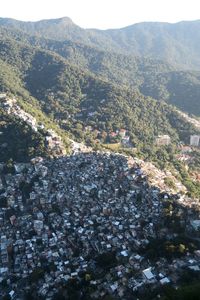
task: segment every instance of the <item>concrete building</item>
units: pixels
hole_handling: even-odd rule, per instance
[[[171,137],[170,139],[169,135],[159,135],[156,139],[156,144],[160,146],[165,145],[169,145],[171,142]]]
[[[191,135],[190,138],[190,145],[192,146],[196,146],[197,148],[200,144],[200,136],[198,135]]]
[[[151,268],[146,268],[148,269],[143,270],[143,274],[147,280],[150,280],[154,278],[154,276],[152,272],[151,273]]]

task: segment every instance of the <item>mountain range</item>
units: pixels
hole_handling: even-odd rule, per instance
[[[120,29],[108,30],[84,29],[74,24],[71,19],[65,18],[35,22],[25,22],[0,18],[0,224],[1,228],[0,243],[0,299],[50,299],[54,300],[63,299],[137,299],[199,299],[199,229],[200,169],[200,140],[200,94],[199,21],[174,24],[160,23],[141,23]]]
[[[11,19],[0,18],[0,25],[8,28],[17,29],[32,35],[43,37],[50,39],[62,41],[70,40],[108,51],[124,53],[136,56],[146,56],[167,61],[172,64],[189,69],[194,69],[199,70],[200,66],[199,49],[200,51],[200,20],[194,21],[180,22],[175,24],[155,22],[147,22],[135,24],[124,28],[118,29],[101,30],[93,29],[84,29],[74,24],[70,18],[64,16],[64,18],[49,20],[43,20],[36,22],[24,22]]]
[[[24,109],[33,114],[41,121],[61,129],[68,135],[94,146],[96,136],[92,133],[97,131],[102,135],[125,128],[129,134],[132,145],[136,146],[144,154],[151,152],[153,143],[158,135],[169,134],[173,142],[183,141],[188,144],[190,134],[194,134],[199,131],[181,115],[178,109],[200,117],[200,70],[187,70],[185,64],[172,61],[174,52],[170,50],[171,64],[166,57],[159,60],[159,55],[155,55],[150,51],[147,57],[147,44],[143,37],[145,32],[146,39],[152,35],[156,27],[168,28],[170,24],[137,24],[124,29],[103,31],[82,29],[76,25],[68,18],[61,19],[32,22],[23,22],[10,19],[0,19],[0,88],[17,97]],[[135,40],[143,45],[143,51],[136,51],[137,47],[133,46],[133,35]],[[118,41],[124,34],[129,45],[126,50],[123,43]],[[183,24],[172,25],[180,29],[183,25],[183,33],[186,29]],[[85,130],[89,125],[92,131],[89,135]],[[161,55],[162,53],[152,39],[154,46]],[[178,54],[182,53],[180,42],[180,49],[176,47]],[[113,46],[114,40],[115,35],[115,42],[119,46]],[[142,30],[143,34],[135,33]],[[162,31],[157,30],[157,36]],[[165,39],[170,34],[165,34]],[[159,42],[163,38],[160,35]],[[188,29],[189,23],[186,23]]]
[[[200,81],[198,45],[198,31],[199,21],[189,22],[183,22],[175,24],[159,23],[146,23],[136,24],[122,29],[108,30],[95,30],[83,29],[74,24],[68,17],[54,20],[47,20],[36,22],[25,22],[8,19],[0,19],[0,35],[2,39],[8,38],[25,43],[30,46],[38,47],[58,54],[68,60],[69,63],[88,71],[103,79],[118,85],[128,86],[133,89],[137,89],[144,95],[153,97],[158,100],[163,100],[173,105],[186,112],[199,116],[200,112],[199,98],[200,94]],[[194,41],[190,42],[189,37]]]

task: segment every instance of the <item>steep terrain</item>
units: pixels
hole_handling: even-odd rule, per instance
[[[190,134],[200,134],[199,120],[178,110],[173,104],[184,111],[199,115],[200,75],[199,71],[180,70],[195,64],[198,70],[198,55],[187,56],[189,49],[199,50],[199,45],[189,47],[189,25],[184,39],[182,35],[186,24],[138,24],[125,29],[101,31],[81,29],[68,18],[27,23],[8,19],[0,19],[0,229],[0,298],[26,300],[50,299],[113,300],[126,299],[198,299],[200,274],[199,237],[199,210],[200,188],[199,174],[200,148],[189,146]],[[183,283],[192,285],[181,289]],[[192,38],[198,40],[196,32]],[[165,61],[158,60],[160,54]]]
[[[6,114],[1,108],[0,110],[0,163],[9,161],[11,159],[20,162],[24,162],[28,161],[32,158],[38,156],[43,156],[43,157],[47,156],[47,150],[45,146],[45,136],[43,132],[36,132],[28,125],[26,123],[11,115]]]
[[[177,195],[166,191],[166,185],[162,183],[164,190],[150,186],[146,174],[150,168],[160,177],[159,185],[164,180],[163,174],[148,164],[122,155],[92,152],[92,153],[68,156],[51,160],[35,160],[28,164],[16,164],[16,171],[11,174],[0,173],[0,191],[1,251],[0,255],[1,271],[0,296],[2,300],[10,299],[9,294],[13,294],[18,300],[59,299],[103,300],[108,299],[116,300],[136,298],[153,300],[157,294],[170,296],[168,289],[163,288],[164,284],[168,283],[177,290],[185,275],[189,273],[190,278],[187,277],[187,284],[199,279],[199,272],[191,272],[199,263],[198,239],[194,239],[196,232],[191,224],[198,215],[199,202],[184,195]],[[199,283],[193,292],[198,295]],[[179,186],[180,192],[184,193],[184,188]],[[150,280],[145,274],[150,274]],[[174,292],[171,287],[170,293]]]
[[[200,115],[200,72],[194,71],[181,71],[166,62],[160,60],[152,59],[145,57],[139,57],[129,56],[112,52],[106,52],[81,44],[68,41],[64,42],[57,42],[49,40],[37,40],[37,44],[44,48],[55,52],[68,59],[72,63],[95,74],[97,76],[118,85],[127,86],[133,89],[138,89],[143,95],[150,96],[158,100],[163,100],[178,107],[179,109],[195,115]]]
[[[95,149],[101,149],[111,143],[118,143],[114,150],[125,151],[156,163],[159,168],[164,168],[168,166],[176,171],[181,172],[181,181],[186,180],[188,189],[196,196],[199,192],[199,187],[193,184],[181,165],[176,160],[176,145],[181,141],[187,145],[191,134],[195,134],[200,131],[191,124],[173,107],[161,100],[170,95],[166,88],[174,79],[177,73],[177,85],[184,87],[176,92],[181,96],[188,88],[188,95],[192,89],[190,78],[196,80],[198,91],[198,71],[194,78],[189,73],[177,71],[169,65],[160,61],[144,58],[135,58],[120,54],[107,53],[90,47],[68,41],[63,44],[59,42],[28,35],[18,30],[1,28],[0,53],[1,70],[0,75],[0,89],[5,91],[11,96],[15,95],[22,109],[31,114],[39,122],[45,125],[46,129],[52,129],[62,138],[69,153],[70,149],[68,136],[79,142],[83,142]],[[172,144],[159,148],[156,141],[159,135],[169,135]],[[197,92],[196,97],[191,98],[194,103],[188,109],[192,107],[197,111],[199,98]],[[159,101],[149,97],[152,93]],[[176,86],[172,85],[172,90],[174,95]],[[189,79],[185,86],[185,75]],[[147,96],[141,95],[141,89]],[[183,74],[182,81],[179,74]],[[129,149],[122,149],[125,145]],[[180,100],[180,106],[184,102]],[[122,80],[126,77],[127,81]]]
[[[70,40],[92,46],[108,51],[117,51],[123,53],[134,55],[153,57],[157,59],[161,59],[167,61],[172,64],[186,68],[199,70],[200,66],[199,50],[200,40],[200,21],[180,22],[175,24],[163,23],[154,23],[149,22],[136,24],[120,29],[101,30],[89,29],[83,29],[72,22],[69,18],[65,17],[65,18],[50,20],[44,20],[36,22],[24,22],[11,19],[0,19],[0,24],[10,28],[19,29],[31,34],[60,41]]]
[[[81,70],[75,67],[59,55],[33,47],[27,46],[23,43],[8,39],[0,42],[0,56],[7,76],[2,75],[2,85],[10,92],[15,92],[18,94],[27,94],[35,98],[27,97],[27,102],[36,106],[44,112],[51,115],[59,121],[67,119],[68,125],[67,130],[71,131],[72,128],[78,124],[86,126],[89,125],[96,129],[105,130],[114,130],[122,128],[126,128],[130,133],[133,143],[152,143],[153,139],[159,134],[169,134],[175,141],[188,139],[190,133],[195,133],[195,129],[184,121],[176,112],[173,108],[162,102],[158,102],[150,98],[144,96],[137,91],[125,88],[120,88]],[[12,77],[17,81],[16,86],[7,80],[8,75]]]
[[[69,40],[65,41],[57,41],[44,38],[37,36],[33,36],[19,30],[0,27],[0,34],[2,42],[10,40],[15,41],[19,41],[30,46],[38,47],[58,54],[67,59],[69,63],[74,65],[81,69],[86,70],[92,73],[102,79],[124,87],[129,87],[132,89],[137,89],[144,95],[153,97],[158,100],[163,100],[186,112],[199,116],[200,114],[200,107],[199,103],[200,95],[200,73],[196,71],[182,71],[178,68],[164,61],[140,56],[136,56],[125,55],[114,52],[103,51],[91,46],[75,42]],[[7,51],[1,42],[2,51]],[[15,48],[14,42],[12,47]]]
[[[43,123],[37,121],[41,118],[37,118],[23,110],[18,104],[16,99],[3,94],[1,94],[0,97],[0,160],[1,163],[13,161],[18,162],[26,162],[38,156],[47,157],[57,157],[65,155],[70,152],[70,141],[67,139],[62,139],[53,129],[46,127],[49,126],[54,125],[53,122]],[[41,120],[45,121],[45,117]],[[57,127],[59,133],[61,132]]]

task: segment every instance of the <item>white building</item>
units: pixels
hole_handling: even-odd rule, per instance
[[[154,276],[152,272],[151,273],[151,268],[146,268],[148,269],[143,270],[143,274],[147,280],[150,280],[154,278]]]
[[[192,146],[196,146],[197,148],[200,144],[200,136],[198,135],[191,135],[190,138],[190,145]]]
[[[190,222],[192,226],[195,230],[199,230],[200,228],[200,220],[191,220]]]
[[[170,280],[166,277],[165,277],[161,279],[160,282],[162,285],[170,283]]]
[[[42,230],[43,228],[43,221],[39,220],[34,220],[34,228],[37,232]]]
[[[6,99],[7,96],[6,93],[0,93],[0,99]]]

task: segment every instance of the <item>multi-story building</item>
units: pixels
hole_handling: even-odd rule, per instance
[[[190,138],[190,145],[192,146],[196,146],[197,148],[200,144],[200,135],[191,135]]]

